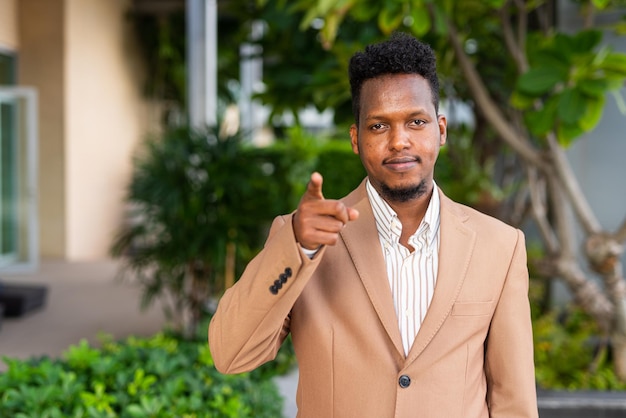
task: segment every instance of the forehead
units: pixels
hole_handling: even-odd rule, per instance
[[[431,88],[427,80],[423,77],[417,74],[392,74],[382,76],[367,80],[363,84],[360,99],[361,116],[365,116],[373,112],[393,111],[405,108],[420,108],[435,111],[432,101],[432,95]]]

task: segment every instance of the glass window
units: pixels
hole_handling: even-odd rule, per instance
[[[18,179],[17,164],[17,144],[15,132],[16,105],[10,101],[0,101],[0,267],[16,260],[18,251],[18,238],[17,234],[18,216],[18,190],[17,183]]]
[[[16,84],[16,69],[15,56],[7,53],[0,52],[0,85],[12,85]]]

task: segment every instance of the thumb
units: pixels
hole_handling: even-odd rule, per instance
[[[302,199],[309,200],[324,200],[324,197],[322,191],[323,178],[320,173],[314,172],[311,176],[310,181],[308,182],[306,191]]]

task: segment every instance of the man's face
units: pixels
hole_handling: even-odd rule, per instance
[[[403,202],[417,198],[431,190],[435,163],[441,146],[445,144],[447,123],[445,117],[437,115],[432,100],[430,85],[422,76],[410,74],[384,75],[368,80],[362,86],[360,102],[360,119],[358,127],[352,124],[350,132],[353,151],[359,155],[374,188],[389,202]]]

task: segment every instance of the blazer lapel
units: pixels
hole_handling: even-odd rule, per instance
[[[359,211],[359,218],[351,223],[350,228],[344,228],[341,234],[348,251],[374,308],[387,334],[402,357],[404,357],[404,353],[399,328],[387,275],[384,259],[380,245],[374,217],[363,182],[346,200],[346,204],[350,205]]]
[[[440,191],[441,204],[439,265],[434,295],[426,315],[407,358],[407,364],[414,361],[430,342],[450,313],[453,305],[457,298],[465,278],[475,244],[476,233],[464,224],[468,218],[459,205],[453,202]]]

